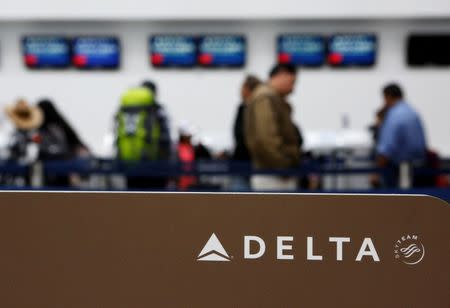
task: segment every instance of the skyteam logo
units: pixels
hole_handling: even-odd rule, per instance
[[[425,248],[417,235],[408,235],[410,234],[402,236],[399,240],[397,240],[394,245],[394,250],[395,258],[401,261],[405,264],[410,265],[415,265],[421,262],[425,255]]]
[[[197,258],[197,261],[230,261],[231,259],[216,235],[213,233],[205,245],[200,253]]]

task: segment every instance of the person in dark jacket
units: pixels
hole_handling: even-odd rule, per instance
[[[239,105],[233,128],[233,132],[235,147],[232,157],[232,160],[236,162],[246,162],[250,163],[250,155],[245,141],[244,122],[244,114],[250,100],[250,97],[255,88],[261,84],[261,81],[256,77],[252,75],[248,75],[245,79],[242,85],[241,90],[241,97],[242,101]],[[238,177],[233,178],[231,186],[232,190],[247,190],[249,187],[249,182],[248,177],[242,177],[238,176]]]
[[[241,97],[242,101],[238,108],[237,114],[235,119],[233,131],[234,135],[235,149],[233,154],[232,159],[236,161],[250,161],[250,155],[247,146],[245,142],[244,123],[244,113],[246,108],[249,101],[249,98],[256,87],[262,83],[256,76],[250,75],[246,77],[241,88]]]
[[[140,86],[149,90],[153,95],[157,118],[160,127],[159,148],[159,155],[158,160],[165,161],[169,161],[172,155],[171,150],[172,145],[171,140],[169,117],[163,105],[158,99],[158,88],[156,83],[150,80],[144,80]],[[163,190],[167,188],[169,181],[169,176],[127,176],[127,186],[132,189],[143,190],[151,189],[156,190]]]
[[[255,89],[251,96],[251,101],[245,113],[245,137],[250,153],[253,167],[257,169],[286,169],[297,168],[300,164],[301,155],[299,131],[292,118],[292,108],[286,99],[293,91],[296,83],[297,67],[287,64],[276,64],[269,73],[269,80]],[[291,191],[297,189],[297,177],[292,177],[257,174],[251,177],[251,185],[253,190],[268,191],[268,190]]]
[[[43,114],[44,121],[38,130],[40,138],[39,143],[39,159],[44,160],[68,160],[86,157],[90,157],[90,152],[88,148],[75,131],[61,114],[50,100],[45,99],[38,102],[37,106],[39,107]],[[45,182],[47,186],[56,187],[66,187],[78,181],[77,175],[65,176],[45,174]]]
[[[89,151],[87,147],[75,131],[61,114],[57,110],[52,101],[47,99],[43,99],[36,104],[42,111],[44,116],[44,120],[39,130],[41,137],[41,141],[39,157],[41,159],[72,159],[89,155]]]
[[[171,156],[171,149],[172,143],[171,145],[170,122],[169,117],[164,106],[158,99],[158,88],[155,82],[150,80],[146,80],[141,83],[141,86],[150,90],[153,94],[155,100],[155,104],[157,112],[158,119],[161,131],[160,134],[160,148],[162,159],[168,160]]]

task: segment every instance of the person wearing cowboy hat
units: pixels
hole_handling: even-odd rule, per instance
[[[13,123],[18,130],[28,131],[36,129],[40,127],[43,123],[44,119],[42,111],[38,107],[30,105],[23,99],[19,99],[14,105],[7,106],[5,110],[7,115]]]
[[[6,108],[6,113],[16,127],[10,152],[11,159],[28,162],[32,162],[37,159],[45,161],[48,160],[65,160],[76,159],[80,157],[88,157],[90,152],[78,136],[75,131],[58,111],[54,105],[50,100],[46,99],[40,100],[36,106],[31,106],[22,99],[15,104]],[[45,181],[47,185],[56,186],[69,186],[72,182],[73,175],[67,176],[60,176],[52,174],[45,174]],[[30,148],[34,150],[30,156]],[[25,156],[27,159],[21,159]]]
[[[38,130],[44,120],[43,112],[38,107],[29,105],[24,99],[20,99],[14,104],[6,107],[5,112],[8,117],[14,125],[16,129],[12,136],[9,147],[9,153],[10,159],[24,163],[28,163],[36,160],[38,156],[39,146],[38,147],[39,139]]]

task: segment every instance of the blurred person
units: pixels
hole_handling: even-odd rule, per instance
[[[180,126],[178,131],[179,133],[179,141],[176,147],[177,160],[181,165],[181,170],[188,172],[193,171],[196,163],[204,161],[210,161],[215,159],[210,148],[209,149],[207,138],[200,138],[197,130],[189,122],[183,122]],[[204,175],[183,175],[178,177],[176,186],[179,190],[198,189],[208,190],[213,189],[219,189],[221,185],[216,184],[218,176]]]
[[[296,81],[297,70],[294,66],[286,64],[277,64],[270,70],[268,82],[257,87],[252,94],[250,103],[247,108],[245,115],[245,135],[253,166],[258,169],[286,169],[298,167],[300,162],[300,137],[299,130],[293,122],[291,117],[292,109],[290,105],[287,101],[287,96],[293,92]],[[267,175],[255,175],[251,177],[251,187],[255,190],[293,190],[297,189],[298,181],[296,177],[277,176]]]
[[[15,103],[5,108],[5,113],[14,128],[10,133],[7,142],[5,159],[21,164],[30,164],[35,162],[38,158],[39,147],[38,144],[38,129],[41,124],[42,126],[43,118],[42,112],[38,107],[28,104],[24,99],[20,99]],[[24,176],[17,175],[1,174],[0,179],[2,185],[25,186],[31,184],[31,178],[29,174]]]
[[[42,160],[69,160],[89,156],[89,150],[80,139],[74,130],[57,110],[52,102],[48,98],[38,102],[37,106],[29,106],[24,100],[20,100],[13,106],[7,107],[7,114],[14,123],[16,127],[16,131],[13,136],[13,142],[11,148],[11,152],[12,158],[19,158],[23,155],[29,155],[29,146],[35,144],[37,149],[35,158],[27,162],[31,162],[37,159]],[[71,185],[76,184],[77,178],[75,175],[65,176],[59,176],[48,174],[44,174],[45,185],[65,187]]]
[[[42,111],[45,119],[39,129],[41,137],[39,156],[42,160],[51,159],[72,159],[89,156],[90,152],[88,148],[75,131],[56,108],[53,102],[47,99],[43,99],[36,104]]]
[[[157,84],[153,81],[149,80],[144,80],[141,84],[141,86],[148,89],[152,92],[154,101],[153,106],[154,106],[160,131],[159,132],[159,150],[160,154],[158,159],[167,162],[172,158],[172,144],[170,130],[170,122],[169,117],[162,103],[159,101],[158,96],[159,93]],[[167,187],[171,177],[153,177],[153,185],[162,188]]]
[[[248,75],[244,81],[241,87],[241,102],[238,108],[233,128],[233,133],[234,137],[235,147],[232,159],[238,161],[250,161],[250,155],[247,146],[245,142],[245,136],[244,113],[247,106],[250,102],[250,97],[255,88],[261,84],[261,81],[256,77],[252,75]]]
[[[401,87],[393,83],[386,85],[383,89],[384,107],[386,110],[383,121],[380,127],[376,148],[376,165],[381,168],[389,167],[394,170],[393,174],[384,177],[384,186],[391,187],[396,187],[398,184],[398,170],[401,163],[405,162],[413,164],[416,166],[424,166],[426,163],[426,140],[423,125],[420,117],[416,111],[405,101]],[[376,185],[380,182],[380,178],[376,176],[372,178],[372,183]]]
[[[150,87],[146,86],[135,87],[128,90],[122,95],[120,109],[116,116],[116,142],[118,159],[124,162],[134,164],[141,162],[152,161],[167,161],[170,156],[170,138],[165,115],[161,112],[161,108],[156,105],[154,95]],[[128,188],[141,189],[152,188],[163,189],[167,187],[168,178],[159,176],[130,176],[126,178]]]
[[[371,133],[374,146],[372,151],[371,151],[370,155],[372,159],[376,157],[376,147],[378,143],[380,131],[387,111],[387,106],[383,106],[377,110],[375,114],[375,120],[373,124],[368,127],[370,133]],[[374,188],[379,188],[381,184],[378,177],[379,176],[373,175],[370,181],[370,185]]]
[[[374,141],[375,145],[378,143],[379,135],[380,130],[387,110],[386,106],[384,106],[378,110],[377,111],[375,115],[375,122],[370,126],[369,127],[369,131],[371,132],[373,141]]]
[[[6,106],[5,113],[15,127],[8,145],[9,159],[21,163],[31,163],[38,159],[38,142],[39,138],[38,131],[44,120],[44,118],[42,110],[36,106],[29,105],[24,99],[20,99],[12,105]]]
[[[261,84],[261,81],[256,77],[252,75],[248,75],[245,79],[241,87],[241,102],[238,108],[233,128],[233,131],[235,147],[233,154],[231,158],[234,162],[250,162],[250,154],[245,139],[245,119],[244,115],[247,106],[250,102],[250,97],[255,88]],[[250,189],[248,176],[233,176],[230,189],[237,191]]]
[[[213,156],[210,149],[208,147],[202,140],[199,140],[197,144],[196,144],[194,148],[195,152],[195,156],[197,160],[209,160],[213,159]]]
[[[43,123],[39,128],[39,160],[69,160],[81,158],[86,158],[90,156],[90,152],[88,148],[75,131],[57,109],[52,101],[48,99],[44,99],[39,101],[37,105],[42,111],[44,119]],[[81,179],[78,175],[74,174],[67,176],[54,175],[45,173],[44,178],[46,185],[64,187],[71,186],[75,186],[79,184]]]
[[[158,88],[155,82],[150,80],[146,80],[142,82],[141,86],[146,88],[150,90],[153,94],[153,98],[154,102],[153,104],[156,110],[157,117],[160,129],[160,138],[159,145],[161,153],[161,159],[169,159],[170,155],[171,143],[170,127],[170,123],[168,115],[162,103],[158,99]]]
[[[177,157],[178,161],[182,163],[182,171],[192,171],[194,163],[196,159],[196,150],[192,142],[193,133],[193,129],[188,123],[183,123],[179,129],[179,141],[177,147]],[[197,185],[197,178],[194,176],[188,175],[184,175],[179,177],[177,185],[177,188],[181,190],[186,190],[193,187]]]

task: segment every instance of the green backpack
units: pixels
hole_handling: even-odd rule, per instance
[[[126,161],[157,160],[159,151],[160,128],[160,124],[158,120],[157,111],[156,107],[154,103],[153,94],[148,88],[132,88],[123,94],[121,101],[121,105],[117,117],[117,139],[118,159]]]

